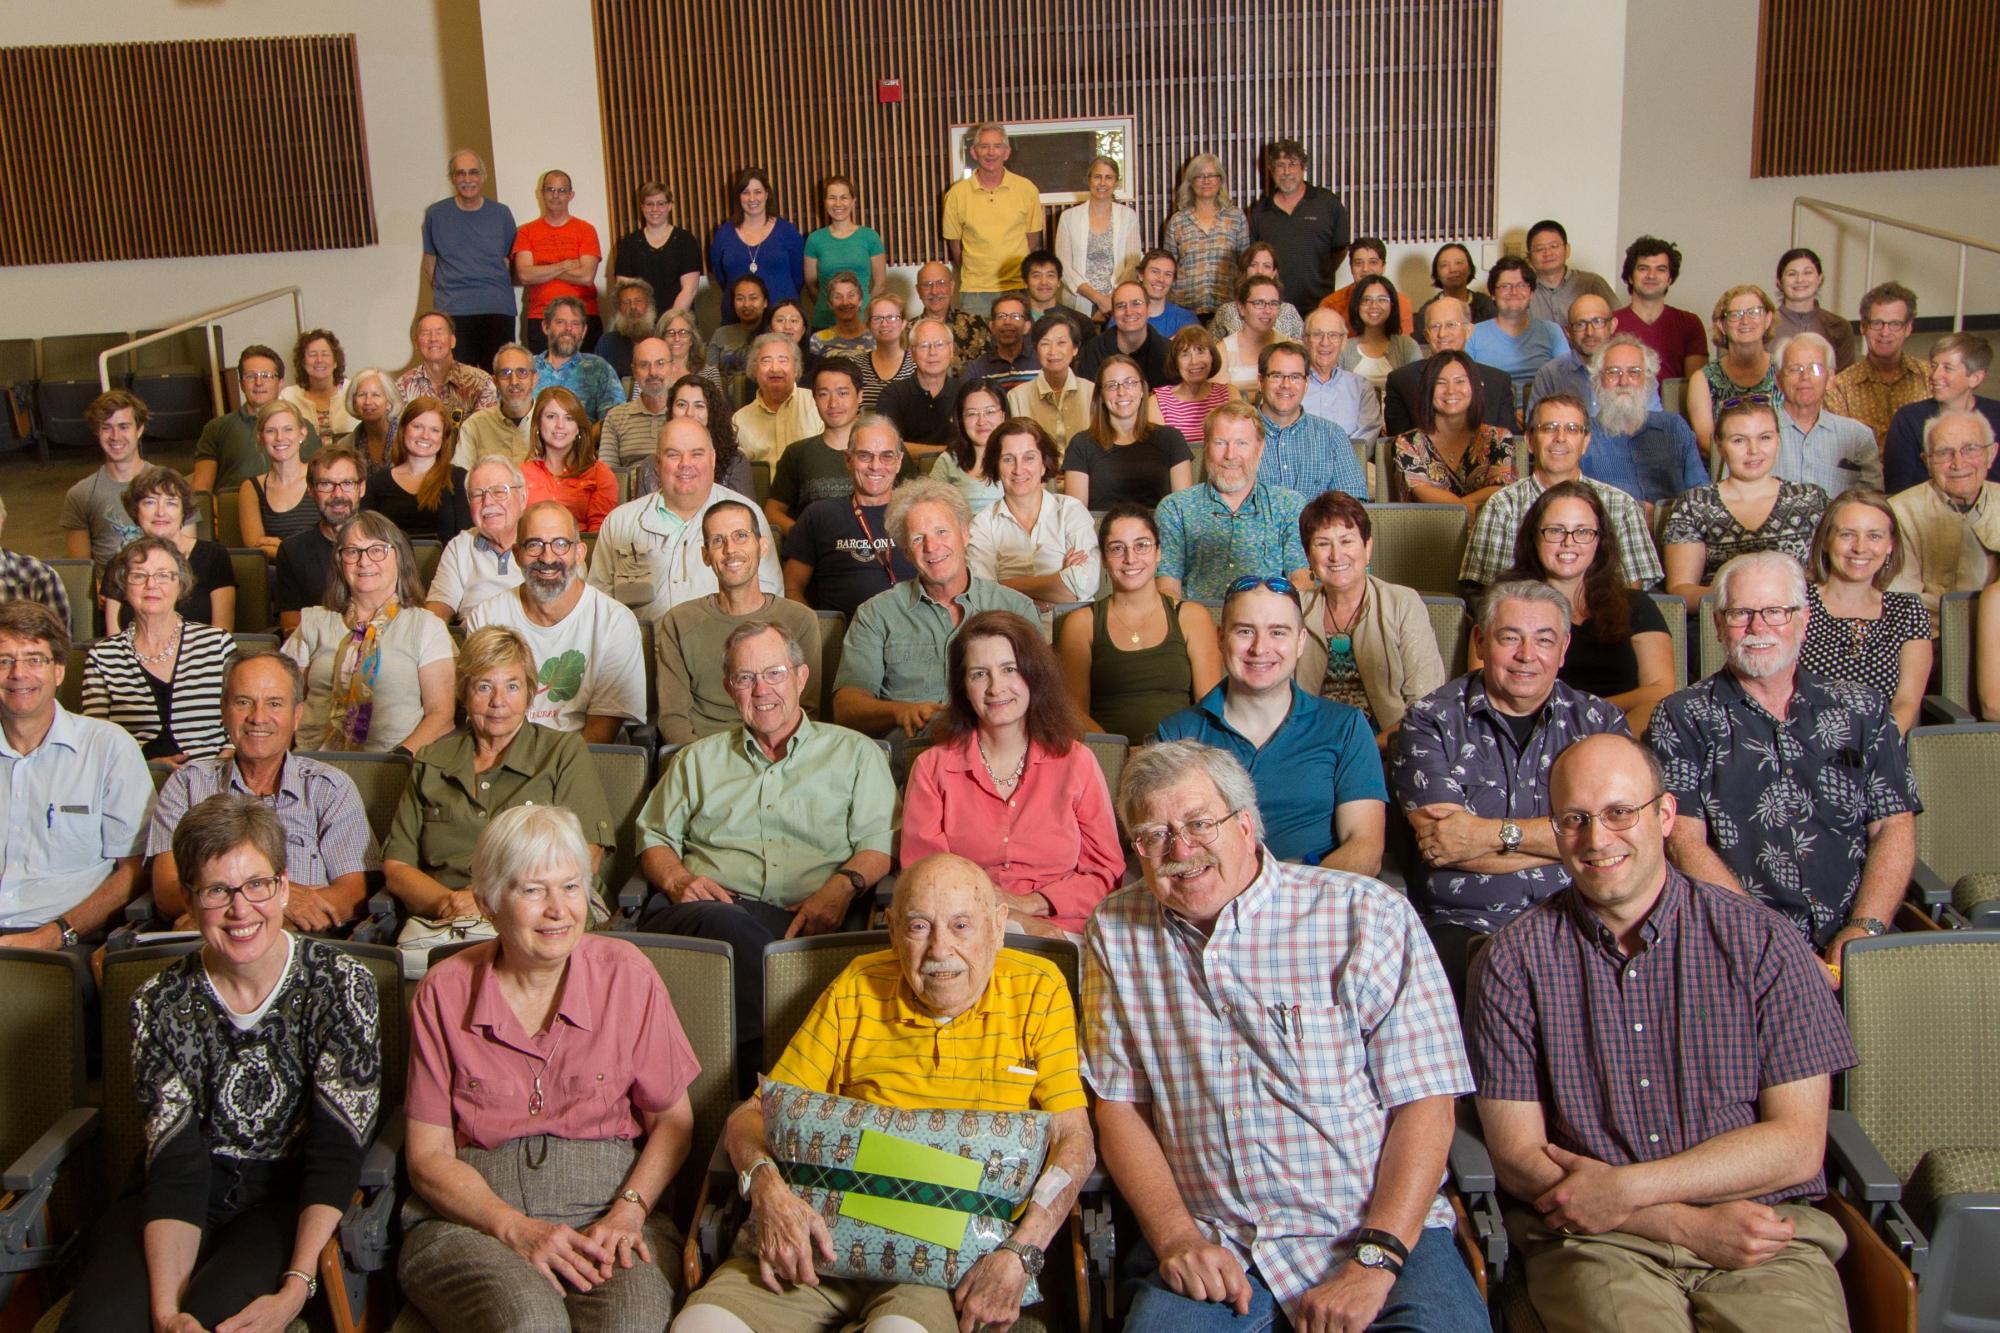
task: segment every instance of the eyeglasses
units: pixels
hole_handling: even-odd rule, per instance
[[[1763,306],[1759,306],[1725,311],[1722,317],[1725,322],[1740,323],[1763,317],[1767,313]]]
[[[1461,330],[1468,327],[1466,322],[1458,320],[1430,320],[1427,326],[1430,331],[1434,333]]]
[[[1301,384],[1305,382],[1306,376],[1305,372],[1288,372],[1270,371],[1264,377],[1267,381],[1276,384]]]
[[[1390,298],[1383,294],[1375,293],[1362,298],[1358,304],[1362,306],[1387,306],[1391,304]]]
[[[883,314],[871,316],[869,323],[878,323],[891,324],[903,322],[903,316],[899,315]]]
[[[542,188],[542,193],[553,196],[568,196],[574,193],[573,189],[568,187],[562,187],[546,186]]]
[[[531,558],[537,558],[546,551],[554,553],[557,557],[565,557],[574,549],[582,544],[579,540],[560,537],[551,539],[535,538],[522,539],[519,544],[522,553]]]
[[[1129,542],[1113,542],[1105,544],[1104,553],[1106,557],[1115,560],[1131,555],[1143,557],[1153,555],[1158,549],[1158,543],[1150,538],[1144,538]]]
[[[1611,831],[1622,832],[1634,827],[1643,811],[1659,802],[1664,797],[1663,793],[1638,806],[1615,804],[1595,813],[1580,811],[1568,811],[1552,816],[1551,821],[1559,837],[1577,838],[1594,822]]]
[[[469,490],[467,494],[470,502],[474,504],[479,504],[490,498],[503,500],[515,489],[510,483],[491,487]]]
[[[1144,388],[1144,381],[1137,378],[1128,377],[1120,379],[1105,381],[1101,386],[1105,392],[1118,391],[1122,392]]]
[[[1250,308],[1262,310],[1276,310],[1284,303],[1278,299],[1250,299],[1243,303]]]
[[[1926,452],[1925,457],[1943,464],[1950,465],[1962,459],[1969,461],[1978,461],[1986,451],[1987,446],[1974,445],[1961,447],[1935,447]]]
[[[18,666],[30,671],[38,672],[47,669],[55,661],[51,655],[36,653],[0,656],[0,675],[9,674]]]
[[[1000,322],[1026,322],[1027,316],[1021,312],[1009,310],[995,313],[989,316],[989,323]]]
[[[1862,322],[1865,331],[1875,333],[1900,330],[1906,328],[1911,321],[1907,319],[1899,320],[1869,319]]]
[[[176,571],[138,571],[128,571],[124,581],[131,587],[164,586],[178,583],[180,576]]]
[[[324,480],[313,483],[313,491],[318,494],[330,494],[340,492],[359,492],[362,486],[362,482],[357,480],[331,481]]]
[[[1743,628],[1749,626],[1754,619],[1759,618],[1774,629],[1788,626],[1800,608],[1795,605],[1756,608],[1746,607],[1724,607],[1718,613],[1722,623],[1733,628]]]
[[[1537,535],[1542,541],[1557,545],[1573,544],[1586,545],[1595,543],[1600,535],[1599,529],[1592,527],[1565,527],[1557,525],[1551,525],[1537,529]]]
[[[1783,367],[1781,373],[1787,377],[1813,379],[1824,377],[1827,373],[1826,367],[1816,364],[1791,365]]]
[[[1524,293],[1530,290],[1529,284],[1519,281],[1496,283],[1492,290],[1495,295],[1503,292],[1510,293]]]
[[[953,343],[949,340],[929,339],[911,344],[915,350],[933,352],[946,350],[952,347]]]
[[[240,371],[239,376],[239,382],[246,383],[262,383],[273,382],[281,378],[276,372],[266,371]]]
[[[1611,384],[1631,383],[1636,384],[1644,382],[1648,376],[1644,366],[1630,367],[1606,365],[1598,373],[1599,380]]]
[[[1337,330],[1320,330],[1316,331],[1308,331],[1306,336],[1309,341],[1341,341],[1349,336],[1345,331]]]
[[[493,372],[495,379],[532,379],[536,373],[533,368],[528,368],[517,368],[497,369]]]
[[[1224,822],[1241,811],[1233,808],[1220,817],[1199,816],[1181,824],[1170,823],[1142,828],[1132,834],[1133,847],[1144,859],[1157,860],[1164,855],[1172,842],[1182,841],[1203,847],[1213,846]]]
[[[666,340],[687,340],[693,338],[693,332],[687,329],[676,327],[661,335]]]
[[[726,678],[726,684],[732,689],[741,691],[751,689],[759,683],[775,688],[784,684],[794,669],[789,665],[780,665],[767,668],[760,672],[741,671],[729,674]]]
[[[1533,433],[1544,438],[1553,439],[1559,437],[1567,437],[1571,439],[1580,439],[1589,435],[1590,429],[1587,425],[1571,422],[1543,422],[1532,426]]]
[[[1610,316],[1585,318],[1572,321],[1569,326],[1572,330],[1582,332],[1598,332],[1610,327],[1614,321]]]
[[[237,885],[214,883],[195,887],[192,896],[197,905],[207,909],[225,908],[233,897],[239,894],[248,902],[259,903],[267,901],[274,897],[283,880],[277,876],[254,877]]]
[[[364,560],[370,563],[382,563],[389,557],[393,548],[387,543],[376,543],[371,545],[342,547],[338,553],[344,564],[357,564]]]

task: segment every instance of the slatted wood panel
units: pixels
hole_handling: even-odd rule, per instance
[[[595,0],[608,184],[620,207],[645,180],[667,179],[678,191],[677,219],[703,237],[727,214],[726,183],[736,168],[759,164],[771,173],[780,211],[806,231],[819,224],[818,181],[836,171],[857,180],[862,220],[882,232],[893,263],[943,256],[938,229],[941,194],[958,172],[946,142],[951,123],[1133,116],[1137,123],[1132,180],[1144,236],[1158,236],[1181,164],[1197,151],[1217,153],[1239,204],[1260,194],[1256,152],[1272,137],[1298,137],[1312,155],[1309,178],[1342,194],[1355,232],[1408,242],[1492,237],[1499,0],[895,0],[873,4],[764,0],[746,7],[694,0]],[[901,78],[903,102],[877,104],[877,77]]]
[[[1760,23],[1757,100],[1752,174],[1757,177],[1963,167],[2000,164],[2000,5],[1982,0],[1763,0]]]
[[[351,35],[0,48],[0,264],[14,265],[275,252],[364,246],[376,242],[355,42]]]

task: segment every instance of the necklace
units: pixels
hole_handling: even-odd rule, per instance
[[[138,628],[136,621],[129,629],[131,648],[135,656],[143,665],[150,666],[158,665],[172,658],[178,650],[181,634],[182,621],[178,614],[175,618],[175,626],[170,635],[168,645],[156,653],[148,654],[139,649]]]
[[[1355,609],[1345,625],[1339,624],[1334,618],[1334,606],[1331,597],[1327,598],[1325,614],[1329,631],[1328,646],[1331,653],[1343,655],[1352,654],[1352,630],[1364,608],[1366,592],[1364,587],[1363,597],[1356,603]]]
[[[977,745],[982,764],[991,779],[999,789],[1011,789],[1020,779],[1024,772],[1028,757],[1026,747],[1018,764],[1011,774],[1003,779],[996,773],[981,741]]]
[[[568,1029],[566,1024],[561,1024],[557,1028],[547,1056],[542,1057],[539,1069],[535,1068],[532,1056],[524,1056],[529,1062],[533,1077],[532,1088],[528,1103],[530,1117],[539,1116],[546,1107],[542,1085],[542,1076],[549,1068],[558,1051],[564,1035]]]
[[[1143,626],[1130,629],[1127,636],[1129,644],[1135,647],[1141,643]],[[1107,603],[1106,613],[1108,622],[1111,618],[1111,606]],[[1109,623],[1106,628],[1111,628]]]

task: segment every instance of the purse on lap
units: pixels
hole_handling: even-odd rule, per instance
[[[779,1170],[794,1194],[819,1212],[831,1234],[836,1259],[818,1269],[822,1275],[952,1289],[977,1262],[1012,1234],[1014,1222],[1040,1175],[1049,1140],[1049,1113],[1036,1111],[900,1110],[767,1080],[760,1092],[767,1142]],[[1037,1282],[1030,1280],[1021,1300],[1024,1307],[1041,1300]]]

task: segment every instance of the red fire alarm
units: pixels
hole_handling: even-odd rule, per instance
[[[877,92],[878,102],[884,104],[896,104],[902,101],[902,85],[899,77],[884,77],[878,79]]]

